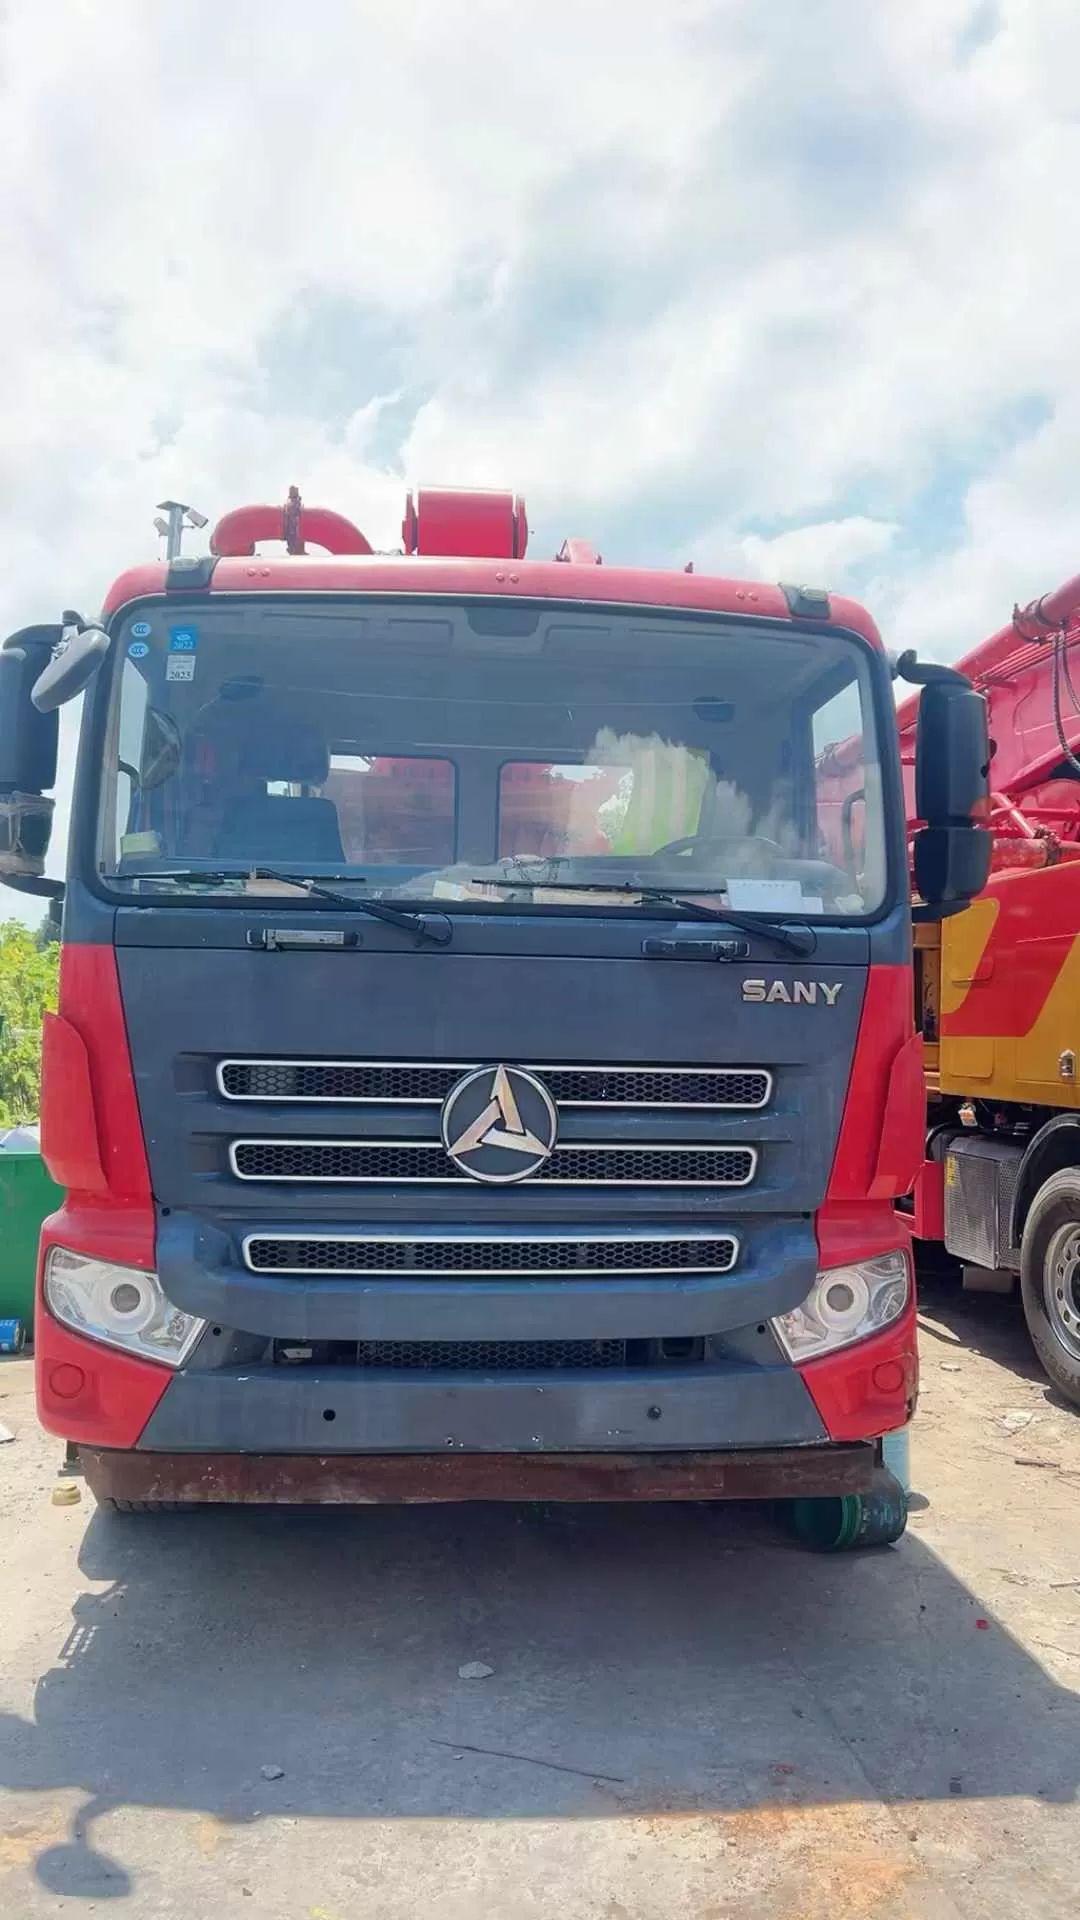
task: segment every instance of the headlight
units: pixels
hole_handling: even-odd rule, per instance
[[[207,1323],[176,1308],[164,1294],[156,1273],[107,1262],[55,1246],[47,1254],[44,1283],[45,1300],[56,1320],[88,1337],[173,1367],[183,1365]]]
[[[909,1257],[903,1250],[897,1250],[866,1261],[820,1271],[812,1290],[800,1307],[773,1320],[772,1326],[789,1357],[796,1363],[841,1348],[883,1329],[903,1313],[910,1295]]]

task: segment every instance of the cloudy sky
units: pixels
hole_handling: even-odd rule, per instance
[[[344,510],[381,546],[395,544],[406,483],[511,485],[525,495],[539,553],[583,532],[611,559],[821,581],[866,597],[891,641],[954,656],[1001,622],[1012,606],[1080,568],[1080,332],[1073,237],[1080,172],[1080,10],[1068,0],[455,0],[0,0],[0,612],[7,627],[97,605],[112,574],[157,550],[153,505],[173,493],[211,514],[300,485],[307,500]]]

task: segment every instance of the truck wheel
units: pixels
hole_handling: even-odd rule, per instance
[[[99,1503],[105,1511],[127,1514],[182,1512],[191,1510],[188,1503],[164,1501],[138,1501],[107,1498]]]
[[[1021,1290],[1025,1317],[1032,1342],[1050,1381],[1070,1404],[1080,1408],[1080,1170],[1068,1167],[1052,1175],[1036,1193],[1025,1224],[1021,1247]]]
[[[871,1488],[864,1494],[802,1499],[791,1502],[791,1517],[796,1537],[806,1546],[819,1552],[846,1552],[893,1544],[901,1538],[907,1525],[908,1509],[907,1497],[899,1481],[883,1467],[875,1471]]]

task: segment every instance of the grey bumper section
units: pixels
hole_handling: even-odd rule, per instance
[[[139,1449],[166,1452],[315,1454],[616,1452],[800,1447],[827,1441],[828,1435],[800,1374],[788,1367],[726,1366],[696,1369],[690,1374],[636,1372],[598,1376],[538,1374],[504,1378],[374,1374],[346,1367],[297,1369],[262,1367],[181,1373],[171,1382],[142,1435]]]
[[[816,1275],[816,1244],[810,1219],[786,1219],[755,1223],[751,1242],[732,1271],[721,1275],[607,1275],[588,1281],[538,1274],[523,1279],[493,1274],[478,1280],[452,1274],[434,1276],[395,1274],[392,1284],[356,1276],[302,1277],[250,1272],[237,1265],[232,1239],[220,1228],[183,1213],[158,1219],[158,1271],[169,1298],[186,1312],[232,1329],[290,1340],[416,1339],[418,1327],[430,1341],[691,1337],[743,1328],[795,1308],[806,1298]],[[721,1219],[716,1230],[726,1231],[730,1223]]]

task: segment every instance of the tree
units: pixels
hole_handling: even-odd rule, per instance
[[[59,941],[61,933],[61,902],[57,899],[51,899],[43,917],[34,933],[35,944],[42,950]]]
[[[34,932],[16,921],[0,924],[0,1106],[0,1125],[9,1125],[39,1117],[41,1036],[42,1017],[45,1009],[55,1009],[57,998],[59,947],[55,942],[41,948]]]

